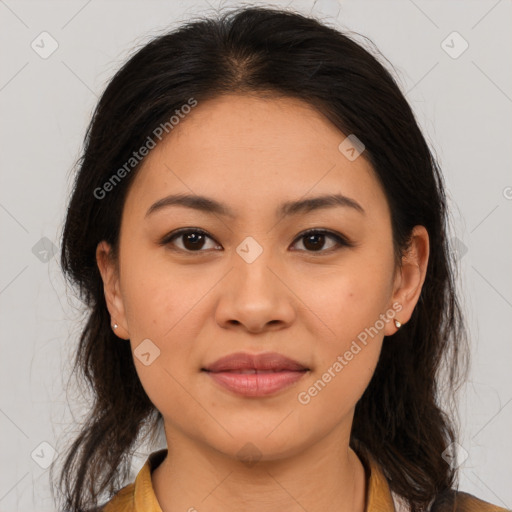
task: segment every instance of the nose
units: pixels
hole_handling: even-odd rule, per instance
[[[257,333],[270,330],[278,330],[288,327],[293,323],[296,313],[294,302],[293,287],[288,283],[281,266],[276,264],[267,255],[268,251],[264,251],[256,260],[249,263],[236,253],[233,258],[233,267],[224,280],[216,310],[216,321],[222,328],[231,328],[235,326],[250,333]]]

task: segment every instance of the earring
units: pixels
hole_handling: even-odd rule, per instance
[[[396,319],[395,318],[394,322],[397,329],[401,329],[399,328],[403,325]]]
[[[115,322],[112,327],[113,327],[114,330],[118,328],[118,326]]]

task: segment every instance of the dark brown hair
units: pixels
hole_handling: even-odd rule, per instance
[[[193,20],[173,31],[156,37],[136,52],[112,78],[99,101],[89,126],[63,229],[61,263],[66,276],[74,284],[87,307],[88,319],[81,335],[73,370],[91,387],[93,402],[77,439],[70,445],[59,479],[64,511],[82,511],[96,506],[126,484],[132,452],[142,437],[155,432],[163,418],[146,395],[137,375],[129,343],[120,343],[112,330],[94,250],[99,242],[106,239],[116,251],[125,196],[139,166],[135,166],[103,199],[96,193],[169,116],[193,98],[199,103],[229,93],[271,94],[300,99],[315,107],[344,134],[353,134],[365,144],[364,156],[370,162],[387,197],[391,212],[393,240],[398,265],[414,225],[425,225],[430,238],[430,254],[424,287],[410,320],[389,340],[384,340],[380,359],[372,379],[356,407],[351,440],[352,446],[368,451],[382,466],[390,481],[390,488],[410,502],[413,511],[422,511],[435,496],[452,487],[456,481],[456,471],[442,455],[456,437],[454,414],[446,415],[440,408],[441,393],[450,398],[458,386],[467,354],[465,328],[456,292],[454,259],[449,251],[447,207],[441,173],[410,108],[393,77],[376,56],[351,37],[310,17],[273,8],[251,7],[232,10],[213,17]]]

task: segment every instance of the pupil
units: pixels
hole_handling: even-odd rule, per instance
[[[309,241],[314,240],[316,240],[316,244],[313,242],[311,249],[316,250],[320,249],[323,245],[325,235],[321,234],[311,234],[306,237],[306,241],[304,244],[305,247],[308,248]],[[319,241],[320,243],[317,242]]]
[[[203,236],[202,234],[192,233],[194,234],[189,234],[185,236],[185,244],[184,242],[185,247],[194,249],[201,248],[202,246],[201,242],[204,242]],[[187,247],[187,243],[191,243],[191,247]]]

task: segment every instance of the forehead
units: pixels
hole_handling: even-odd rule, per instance
[[[303,101],[291,98],[265,98],[241,95],[227,95],[200,103],[174,127],[168,135],[150,151],[138,172],[129,194],[142,205],[175,191],[208,195],[242,208],[258,203],[259,207],[271,202],[297,199],[308,194],[337,193],[356,198],[361,203],[385,201],[382,190],[369,163],[362,156],[352,161],[346,158],[338,148],[346,136],[320,113]]]
[[[276,154],[314,147],[320,150],[331,146],[334,139],[338,139],[342,134],[316,110],[305,102],[294,98],[282,97],[263,97],[252,95],[225,95],[199,104],[190,115],[185,117],[172,133],[175,139],[185,146],[189,144],[215,150],[253,149]]]

